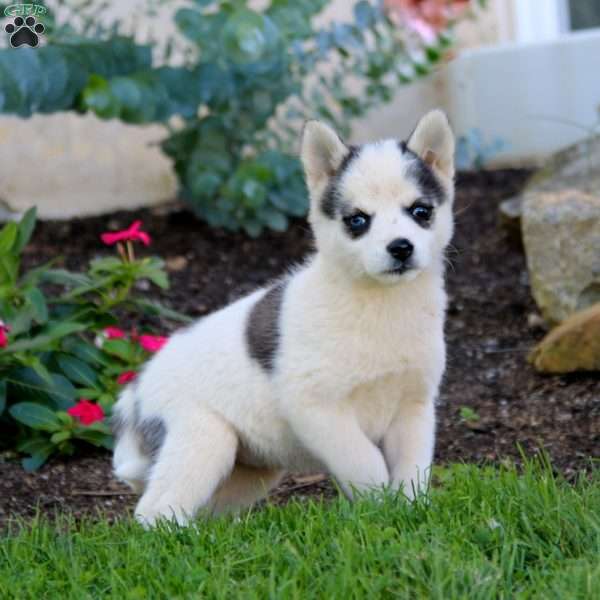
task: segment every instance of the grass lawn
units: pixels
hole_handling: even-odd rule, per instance
[[[154,531],[146,531],[127,519],[111,526],[99,520],[74,524],[65,518],[52,524],[42,519],[14,529],[0,541],[0,598],[36,599],[135,598],[379,598],[534,598],[553,599],[600,598],[600,469],[574,486],[553,477],[548,468],[529,464],[520,475],[511,467],[494,468],[459,465],[437,471],[437,484],[428,498],[411,506],[392,495],[350,503],[343,498],[332,502],[292,502],[284,507],[258,508],[240,519],[222,518],[185,529],[165,525]]]

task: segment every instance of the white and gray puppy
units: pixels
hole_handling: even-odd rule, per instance
[[[310,220],[316,241],[316,253],[293,273],[205,317],[173,337],[149,363],[137,381],[126,389],[116,405],[115,475],[143,494],[136,509],[137,519],[150,525],[163,516],[184,523],[201,509],[214,515],[253,504],[279,482],[284,472],[328,471],[351,498],[355,492],[389,485],[411,497],[427,483],[434,444],[435,424],[434,403],[445,366],[444,324],[446,301],[444,286],[444,252],[453,232],[453,136],[444,113],[434,110],[422,118],[407,143],[388,140],[357,147],[346,146],[331,128],[319,122],[309,122],[304,129],[301,154],[311,199]]]

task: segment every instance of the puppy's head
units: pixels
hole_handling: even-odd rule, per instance
[[[387,140],[358,147],[346,146],[331,128],[317,121],[308,122],[304,130],[301,154],[311,199],[310,218],[319,251],[325,259],[334,261],[354,279],[369,278],[385,284],[391,284],[412,279],[424,270],[441,267],[444,250],[452,235],[453,227],[452,211],[454,166],[454,139],[446,117],[440,110],[434,110],[423,117],[406,143]]]

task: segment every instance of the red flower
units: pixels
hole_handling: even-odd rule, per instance
[[[145,350],[149,352],[157,352],[165,345],[169,338],[163,336],[141,335],[139,339],[140,346]]]
[[[66,413],[79,420],[84,425],[88,426],[97,421],[101,421],[105,416],[102,407],[94,403],[87,399],[82,398],[75,406],[68,409]]]
[[[119,375],[117,379],[117,383],[120,385],[124,385],[130,382],[136,378],[138,374],[134,371],[125,371]]]
[[[107,245],[113,245],[119,242],[128,241],[140,241],[147,246],[150,244],[151,240],[150,236],[145,232],[140,230],[142,223],[140,220],[136,220],[128,229],[116,232],[106,232],[101,235],[101,240]]]
[[[8,325],[4,324],[4,322],[0,320],[0,348],[5,348],[8,344],[8,338],[7,333],[9,333],[11,329]]]
[[[121,339],[125,337],[126,333],[122,330],[116,327],[111,327],[104,328],[104,334],[106,335],[107,339]]]

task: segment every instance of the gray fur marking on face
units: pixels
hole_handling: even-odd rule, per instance
[[[155,417],[150,417],[137,424],[137,431],[139,435],[141,444],[141,451],[154,460],[157,456],[166,436],[166,427],[162,419]]]
[[[423,197],[440,206],[445,201],[446,197],[444,190],[441,184],[431,168],[419,156],[409,149],[406,142],[400,142],[400,149],[403,154],[408,154],[412,159],[407,174],[416,181],[417,185],[423,194]]]
[[[274,369],[275,357],[280,338],[279,319],[286,281],[282,280],[274,285],[258,300],[249,313],[246,328],[246,340],[250,356],[259,363],[265,371],[270,372]]]
[[[349,146],[348,152],[342,160],[336,171],[330,178],[329,182],[321,200],[321,209],[324,214],[331,219],[335,218],[339,200],[338,186],[340,178],[347,169],[352,161],[356,159],[360,151],[360,146]]]

